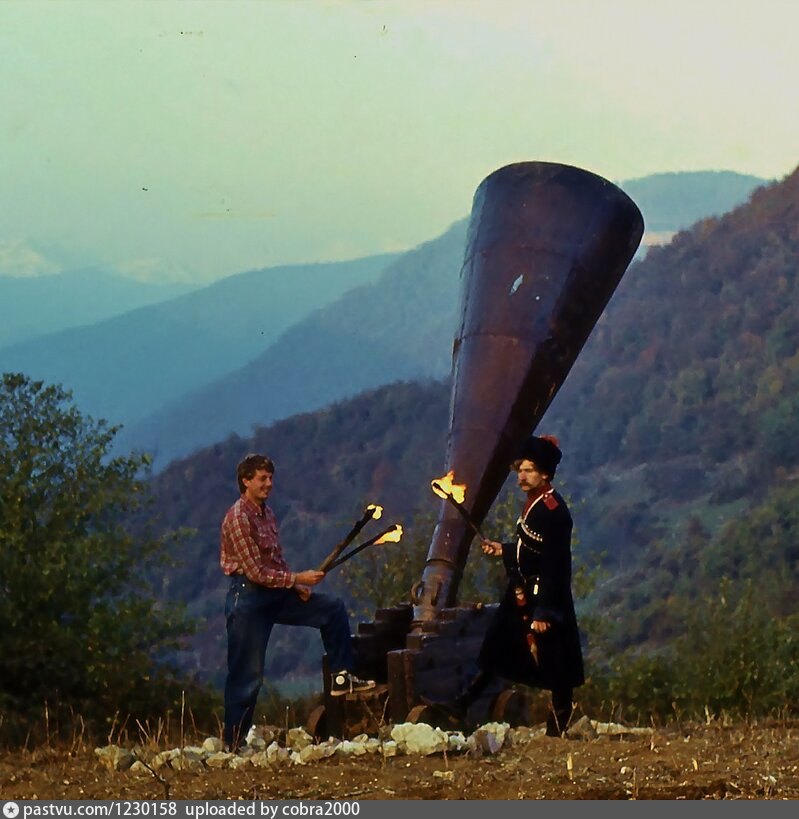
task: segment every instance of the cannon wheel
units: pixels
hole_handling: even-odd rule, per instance
[[[462,726],[460,721],[450,716],[437,707],[426,704],[420,704],[413,707],[408,713],[405,721],[415,724],[423,723],[446,731],[459,730]]]
[[[327,713],[324,705],[319,705],[312,710],[306,722],[305,730],[312,736],[321,740],[328,736],[327,723]]]
[[[530,708],[528,699],[519,691],[512,689],[505,689],[497,696],[491,706],[491,718],[497,722],[506,722],[513,726],[530,725]]]
[[[434,715],[435,709],[425,704],[419,704],[413,707],[412,707],[407,716],[407,721],[414,724],[423,723],[429,723]]]

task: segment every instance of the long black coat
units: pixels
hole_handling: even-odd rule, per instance
[[[508,586],[498,609],[488,628],[478,659],[479,668],[510,680],[549,690],[580,685],[585,681],[580,641],[571,588],[571,547],[572,519],[564,500],[556,491],[550,490],[538,499],[517,524],[517,541],[504,544],[502,556],[508,578]],[[538,662],[534,658],[528,641],[533,620],[548,621],[551,627],[544,633],[535,634]],[[523,605],[518,604],[518,588],[523,592]]]

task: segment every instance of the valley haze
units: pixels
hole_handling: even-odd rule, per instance
[[[463,2],[414,0],[251,2],[96,0],[0,2],[0,71],[10,80],[0,93],[0,183],[0,272],[23,276],[92,266],[141,280],[204,284],[235,272],[287,265],[337,261],[411,250],[466,216],[475,188],[492,170],[515,161],[540,160],[576,165],[615,181],[667,172],[728,169],[766,179],[781,178],[795,167],[799,112],[795,103],[795,79],[799,74],[799,6],[789,0],[668,0],[593,2],[582,0],[467,0]]]

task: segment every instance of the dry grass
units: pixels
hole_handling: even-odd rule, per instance
[[[354,798],[365,799],[702,799],[799,799],[799,722],[786,717],[735,722],[708,714],[703,722],[674,721],[649,735],[621,739],[569,740],[530,735],[492,757],[477,758],[463,755],[334,758],[305,766],[286,766],[269,769],[246,767],[236,771],[207,769],[195,773],[164,768],[141,775],[109,771],[99,765],[93,750],[96,744],[113,743],[155,751],[182,744],[199,744],[203,739],[188,708],[178,721],[168,719],[133,725],[118,716],[99,742],[88,737],[83,720],[77,719],[71,736],[57,741],[43,729],[46,740],[38,745],[0,752],[0,792],[4,799],[104,799],[120,798],[159,799],[289,798],[294,799]]]

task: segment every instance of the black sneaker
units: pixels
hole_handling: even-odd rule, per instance
[[[345,670],[332,674],[330,696],[341,696],[346,694],[370,690],[374,688],[376,684],[374,680],[363,680],[357,677],[349,671]]]

